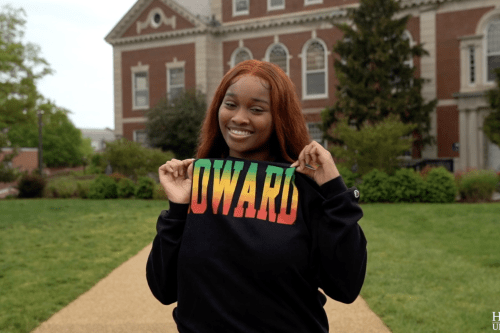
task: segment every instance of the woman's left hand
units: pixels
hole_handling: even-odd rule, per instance
[[[299,155],[298,160],[291,165],[291,167],[296,167],[297,171],[307,175],[312,178],[320,186],[329,181],[339,176],[340,175],[330,152],[323,147],[322,145],[315,141],[313,141],[306,146],[305,146]],[[313,167],[311,168],[307,167],[306,164]]]

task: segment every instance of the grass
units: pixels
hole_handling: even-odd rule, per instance
[[[43,199],[39,200],[0,200],[0,333],[29,332],[56,312],[83,293],[127,259],[136,254],[152,240],[155,234],[155,223],[160,211],[167,208],[165,201],[120,200],[108,200],[104,201],[84,200]]]
[[[420,332],[424,333],[441,332],[477,332],[491,330],[492,311],[498,312],[500,308],[500,217],[500,203],[485,204],[402,204],[394,205],[380,204],[362,205],[365,216],[360,223],[368,240],[368,264],[366,281],[361,293],[367,302],[393,332]]]
[[[370,306],[395,333],[420,332],[477,332],[491,329],[492,311],[500,312],[500,242],[498,237],[500,228],[500,203],[485,204],[366,204],[362,206],[365,216],[360,222],[367,238],[369,254],[367,276],[361,293]],[[24,333],[30,331],[88,289],[153,240],[155,232],[155,224],[158,213],[168,205],[163,201],[119,200],[83,200],[44,199],[40,200],[0,200],[0,333]]]

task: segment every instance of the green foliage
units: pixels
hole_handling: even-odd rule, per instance
[[[118,181],[117,186],[117,193],[119,198],[130,198],[134,196],[136,191],[136,188],[132,180],[131,180],[127,178],[123,178]]]
[[[343,165],[340,164],[336,166],[338,170],[347,187],[350,188],[356,185],[356,181],[359,177],[360,176],[356,173],[352,172],[351,169],[350,169]]]
[[[86,181],[80,181],[76,182],[77,188],[77,194],[79,198],[86,199],[88,198],[92,181],[88,180]]]
[[[335,72],[339,82],[337,89],[337,101],[335,105],[322,111],[323,129],[326,138],[333,142],[338,142],[338,138],[331,136],[330,129],[341,117],[347,117],[350,124],[354,124],[358,130],[367,121],[373,124],[380,122],[390,114],[394,114],[405,124],[411,123],[417,125],[415,133],[418,138],[417,145],[424,145],[433,141],[429,134],[430,128],[430,114],[437,104],[437,100],[425,102],[420,92],[425,79],[415,77],[416,67],[407,66],[407,60],[428,54],[420,44],[411,46],[404,34],[410,16],[406,15],[396,19],[400,10],[399,2],[392,0],[360,0],[360,7],[349,11],[349,19],[353,24],[336,24],[345,37],[336,43],[333,50],[338,56],[334,59]]]
[[[153,193],[155,188],[155,184],[154,180],[148,177],[140,177],[138,181],[138,182],[136,190],[135,197],[139,199],[152,199],[153,197]]]
[[[117,185],[115,181],[111,178],[105,175],[100,175],[91,183],[88,195],[88,199],[113,199],[118,197],[117,190]]]
[[[62,177],[51,181],[48,185],[48,196],[55,198],[69,198],[73,197],[77,194],[78,190],[77,184],[74,179],[66,177]]]
[[[0,130],[7,128],[14,124],[25,122],[31,117],[41,96],[37,90],[36,83],[38,80],[52,72],[46,60],[40,57],[41,52],[40,47],[34,44],[23,41],[25,26],[26,23],[24,10],[20,8],[16,9],[9,5],[3,5],[0,10],[0,123]]]
[[[499,182],[498,177],[493,170],[470,170],[461,177],[458,188],[460,195],[463,200],[474,202],[481,201],[489,201],[491,198]]]
[[[370,203],[371,202],[385,202],[389,201],[389,195],[390,191],[389,184],[389,176],[384,172],[377,169],[373,169],[362,177],[362,182],[359,186],[360,192],[360,199],[364,202]]]
[[[422,201],[426,202],[437,203],[450,203],[454,202],[457,194],[457,189],[455,181],[453,174],[449,172],[446,168],[442,167],[432,168],[428,173],[425,178],[425,190],[423,194]]]
[[[103,154],[99,153],[94,153],[94,154],[90,156],[90,163],[86,171],[90,174],[101,174],[105,172],[106,164]]]
[[[170,150],[173,151],[178,159],[186,159],[194,156],[201,126],[207,107],[205,95],[198,91],[194,90],[187,90],[182,93],[172,100],[165,98],[159,101],[158,104],[147,112],[147,120],[146,127],[149,143],[152,147],[160,148],[164,151]]]
[[[21,178],[16,188],[19,190],[19,198],[33,198],[37,197],[39,198],[43,196],[44,189],[46,185],[46,180],[41,176],[37,174],[29,174],[25,173]]]
[[[389,177],[388,184],[388,191],[389,201],[397,203],[402,202],[421,202],[425,189],[425,183],[418,173],[411,169],[402,168],[396,171],[393,176]]]
[[[492,110],[492,112],[485,118],[483,128],[484,133],[488,137],[490,141],[494,143],[498,146],[500,146],[500,68],[495,68],[496,80],[497,88],[488,91],[486,96],[489,104]]]
[[[163,186],[159,183],[155,185],[155,188],[153,194],[153,199],[156,200],[168,200],[168,198],[164,190]]]
[[[83,140],[81,131],[77,129],[68,117],[69,111],[58,107],[49,100],[43,104],[38,106],[38,109],[43,111],[42,119],[43,125],[42,129],[43,155],[43,163],[49,167],[76,166],[84,164],[84,157],[88,159],[89,150],[92,151],[89,140]],[[26,116],[28,121],[12,124],[8,134],[11,142],[16,145],[24,147],[38,147],[38,116],[34,115],[35,111]]]
[[[109,161],[114,172],[118,172],[134,179],[136,179],[140,176],[144,176],[149,173],[157,173],[160,166],[173,157],[172,153],[168,152],[163,152],[158,149],[153,149],[142,147],[139,143],[129,141],[124,138],[123,139],[107,143],[103,156],[104,161]]]
[[[357,172],[362,175],[375,168],[390,174],[394,172],[400,165],[398,157],[410,149],[413,137],[403,137],[409,134],[415,129],[415,125],[409,124],[404,124],[393,116],[391,116],[374,125],[363,124],[359,130],[348,125],[347,118],[338,123],[335,129],[335,136],[343,142],[342,146],[334,146],[330,149],[333,156],[334,156],[350,169],[357,164]]]

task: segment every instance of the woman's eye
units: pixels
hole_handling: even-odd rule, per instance
[[[254,112],[262,112],[265,110],[258,108],[252,108],[251,110]]]

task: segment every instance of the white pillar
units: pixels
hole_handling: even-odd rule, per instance
[[[459,112],[459,162],[456,169],[458,170],[465,171],[467,168],[468,163],[467,159],[468,153],[467,130],[467,111],[460,109]]]
[[[435,9],[431,9],[420,13],[420,30],[421,42],[429,53],[429,55],[421,58],[421,77],[431,81],[424,84],[422,90],[422,95],[425,101],[429,101],[434,99],[437,97],[436,80],[437,77],[436,72],[436,14]],[[422,152],[422,157],[425,158],[432,159],[437,158],[437,146],[433,145],[434,146],[427,146]],[[431,125],[430,134],[436,138],[437,138],[437,120],[436,109],[431,114]]]
[[[469,121],[468,122],[468,129],[467,133],[470,140],[469,149],[469,167],[474,168],[479,168],[479,162],[478,136],[477,129],[478,125],[477,118],[477,112],[473,111],[469,111],[468,114]]]

